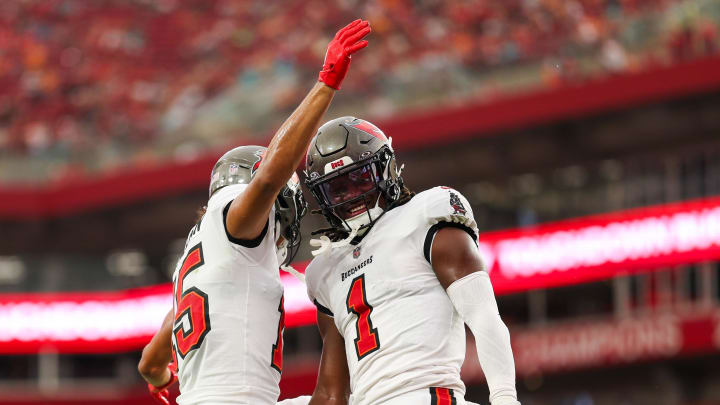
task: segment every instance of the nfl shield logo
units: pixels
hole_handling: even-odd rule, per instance
[[[353,258],[356,259],[360,256],[361,251],[361,247],[359,246],[353,250]]]

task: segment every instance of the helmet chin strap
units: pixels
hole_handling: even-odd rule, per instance
[[[372,218],[377,218],[385,211],[379,207],[379,201],[380,197],[379,196],[374,207],[365,212],[345,221],[347,227],[349,227],[349,235],[344,239],[339,241],[333,242],[326,236],[322,236],[318,239],[310,239],[310,245],[314,247],[318,247],[320,248],[312,251],[313,256],[318,256],[330,252],[333,248],[337,248],[347,246],[358,234],[362,235],[367,232],[367,228],[361,229],[362,227],[371,223]]]
[[[287,245],[290,243],[284,238],[280,245],[276,247],[276,254],[278,259],[278,263],[280,263],[280,269],[295,276],[299,280],[305,284],[305,275],[301,273],[288,264],[288,265],[281,264],[287,259],[288,251]]]
[[[287,258],[288,252],[287,248],[288,247],[284,246],[282,247],[276,248],[276,253],[278,261],[278,263],[284,263]]]
[[[282,241],[278,246],[278,241],[282,236],[278,236],[278,240],[277,240],[275,241],[276,247],[276,253],[278,261],[280,264],[284,263],[287,258],[288,252],[287,245],[288,247],[289,242],[284,237]],[[279,229],[279,226],[278,227],[275,229]],[[279,225],[277,222],[276,225]]]
[[[305,275],[301,273],[300,272],[289,265],[281,265],[280,268],[282,270],[293,275],[294,276],[303,283],[307,282],[305,281]]]
[[[320,237],[320,239],[310,239],[310,245],[316,247],[320,248],[312,251],[313,256],[317,256],[329,253],[333,248],[337,248],[347,246],[357,234],[359,229],[353,228],[347,238],[340,241],[332,242],[328,237],[324,235]]]

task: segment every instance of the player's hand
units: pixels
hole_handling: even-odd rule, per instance
[[[350,63],[352,54],[368,45],[367,40],[362,40],[371,30],[368,22],[357,19],[337,32],[333,40],[329,43],[322,70],[319,75],[319,80],[328,86],[338,90],[348,70]]]
[[[168,388],[176,382],[177,382],[177,374],[176,369],[172,364],[168,368],[170,372],[171,376],[169,381],[165,384],[163,386],[157,387],[151,384],[148,384],[148,388],[150,395],[154,398],[157,403],[164,405],[170,405],[169,398],[169,393]]]

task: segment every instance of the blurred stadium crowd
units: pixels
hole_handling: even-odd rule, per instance
[[[361,114],[375,118],[412,110],[452,106],[468,100],[489,100],[503,95],[686,60],[718,52],[719,3],[711,0],[524,0],[447,2],[439,0],[310,1],[240,2],[229,0],[186,0],[140,0],[25,0],[0,3],[0,183],[59,181],[134,165],[151,165],[170,158],[190,158],[210,148],[224,147],[233,139],[259,138],[261,143],[295,104],[315,77],[326,41],[334,28],[358,14],[371,21],[374,28],[373,50],[356,63],[348,92],[340,93],[332,112]]]

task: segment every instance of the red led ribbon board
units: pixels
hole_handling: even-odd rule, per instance
[[[129,351],[142,347],[159,328],[165,315],[172,307],[171,284],[166,284],[147,288],[110,292],[52,293],[28,294],[0,294],[0,321],[4,327],[0,331],[0,354],[19,354],[43,352],[82,353],[96,353]]]
[[[720,258],[720,197],[681,203],[650,207],[541,225],[531,228],[484,233],[479,236],[480,251],[488,267],[496,293],[502,294],[595,281],[622,274]],[[99,353],[137,350],[147,343],[160,326],[165,315],[172,307],[172,293],[170,284],[145,288],[111,292],[20,294],[0,294],[0,354],[36,353],[42,351],[56,351],[66,353]],[[282,278],[285,290],[286,328],[308,325],[315,323],[315,307],[307,297],[305,285],[290,275],[283,273]],[[303,272],[307,262],[294,266]]]
[[[160,327],[167,312],[172,309],[172,285],[168,284],[131,290],[108,292],[1,294],[0,299],[0,344],[0,354],[26,354],[42,352],[77,353],[107,353],[137,350],[143,347]],[[286,327],[293,327],[315,323],[315,310],[305,291],[305,285],[293,277],[283,274],[282,278],[285,289]]]
[[[679,203],[650,207],[541,225],[531,228],[517,229],[480,234],[480,250],[489,270],[496,293],[500,294],[589,282],[605,279],[622,274],[668,266],[720,259],[720,197]]]

